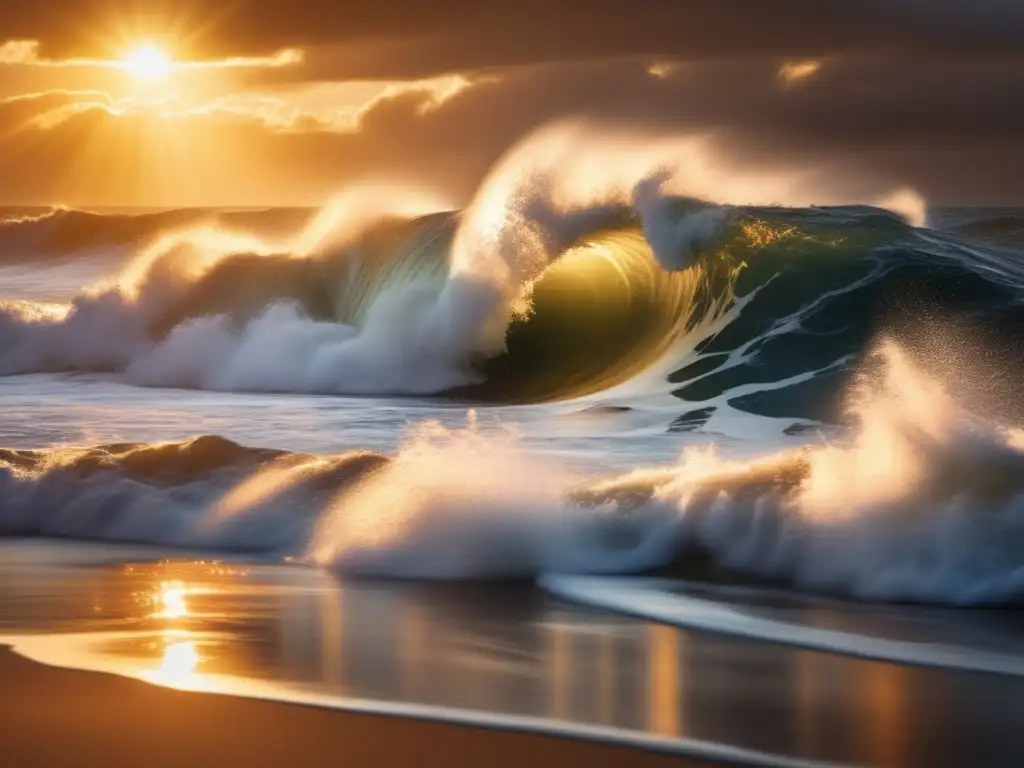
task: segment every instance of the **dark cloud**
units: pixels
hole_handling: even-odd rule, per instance
[[[785,165],[816,169],[826,185],[868,195],[899,184],[918,187],[932,201],[969,203],[1024,202],[1024,103],[1024,62],[987,59],[922,61],[909,55],[874,55],[830,57],[813,74],[788,86],[779,75],[782,59],[688,63],[654,77],[645,63],[633,60],[519,67],[467,88],[437,107],[427,90],[409,90],[376,100],[353,131],[323,131],[324,121],[298,121],[291,131],[272,130],[258,115],[234,114],[230,120],[212,115],[160,120],[145,113],[113,116],[100,108],[68,113],[65,123],[45,131],[23,131],[0,142],[0,201],[61,200],[96,203],[290,203],[315,201],[356,179],[383,175],[425,179],[464,199],[498,156],[525,133],[552,120],[575,117],[597,125],[618,125],[655,133],[710,132],[717,136],[723,160],[750,169]],[[32,106],[23,101],[0,104],[0,125],[30,118]],[[79,96],[47,95],[46,108],[53,110]]]
[[[567,117],[664,133],[712,132],[732,163],[751,166],[792,165],[814,168],[850,189],[868,190],[894,184],[916,185],[932,199],[967,202],[1024,202],[1024,3],[1013,0],[525,0],[503,4],[464,0],[309,1],[294,5],[275,0],[52,0],[9,4],[0,15],[0,39],[38,39],[45,58],[116,55],[115,47],[146,36],[164,40],[182,56],[260,55],[297,45],[307,52],[302,66],[241,70],[223,75],[222,107],[187,117],[160,118],[157,109],[122,110],[117,101],[133,83],[100,82],[90,69],[0,64],[0,201],[14,202],[60,198],[92,203],[309,202],[357,178],[383,174],[425,178],[465,197],[493,161],[516,140],[541,124]],[[493,74],[437,106],[429,89],[400,89],[366,107],[354,130],[346,120],[298,112],[275,119],[247,105],[267,91],[285,103],[296,82],[423,78],[453,72]],[[816,61],[804,77],[787,84],[779,68],[801,59]],[[675,63],[652,76],[649,66],[659,60]]]
[[[1024,52],[1024,7],[1014,0],[602,0],[520,0],[510,3],[484,3],[477,0],[383,0],[363,1],[309,0],[300,4],[263,0],[53,0],[31,3],[8,3],[0,17],[0,38],[39,38],[47,55],[102,55],[126,33],[178,40],[194,55],[259,54],[288,45],[314,47],[307,76],[417,76],[485,67],[635,55],[658,55],[694,59],[772,56],[814,56],[872,50],[950,55],[1018,56]]]

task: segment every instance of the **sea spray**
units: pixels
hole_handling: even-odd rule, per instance
[[[676,467],[644,469],[600,483],[589,482],[523,453],[512,438],[494,441],[468,431],[452,433],[435,427],[415,436],[390,465],[328,512],[311,549],[318,562],[345,572],[415,578],[457,579],[520,576],[541,572],[570,573],[636,572],[677,564],[700,551],[731,572],[787,581],[795,587],[868,599],[964,604],[1017,602],[1024,596],[1024,482],[1024,458],[1018,433],[977,419],[959,407],[940,385],[917,369],[898,346],[889,341],[880,344],[881,378],[863,381],[850,400],[858,422],[848,441],[742,461],[721,458],[712,447],[686,449]]]
[[[690,444],[675,465],[640,467],[623,474],[581,472],[529,447],[516,430],[475,423],[453,430],[428,421],[415,427],[393,457],[361,452],[316,456],[244,447],[214,436],[170,444],[125,444],[0,452],[0,534],[20,536],[55,536],[309,556],[312,561],[343,574],[448,580],[534,577],[541,573],[636,573],[686,567],[694,556],[734,574],[781,580],[796,588],[874,600],[909,600],[948,604],[1012,604],[1022,600],[1024,565],[1024,440],[1018,432],[970,413],[891,341],[885,341],[851,395],[852,424],[848,438],[745,459],[724,456],[711,444]]]

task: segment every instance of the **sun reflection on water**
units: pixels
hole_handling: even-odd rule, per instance
[[[157,673],[169,683],[181,685],[189,680],[193,675],[200,661],[200,657],[194,641],[188,640],[173,642],[166,645],[161,663]]]
[[[187,617],[189,613],[186,601],[187,590],[181,582],[163,582],[153,602],[162,608],[154,614],[155,618],[175,619]]]
[[[180,631],[169,631],[163,634],[163,654],[159,659],[156,668],[145,670],[141,676],[149,682],[168,687],[194,691],[212,689],[212,680],[207,676],[197,671],[204,660],[197,643],[188,633]]]

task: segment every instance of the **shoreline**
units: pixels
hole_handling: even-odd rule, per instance
[[[4,683],[4,696],[0,698],[0,737],[5,761],[18,766],[49,766],[87,763],[111,766],[221,766],[225,765],[276,766],[289,763],[307,766],[337,764],[428,768],[434,766],[486,765],[516,767],[543,764],[566,766],[708,766],[714,763],[644,749],[567,737],[385,715],[361,713],[214,694],[185,692],[109,674],[52,667],[23,658],[4,645],[0,649],[0,678]]]

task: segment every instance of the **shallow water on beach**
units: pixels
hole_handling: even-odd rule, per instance
[[[763,764],[798,760],[880,765],[1000,765],[1019,752],[1024,713],[1012,704],[1024,693],[1024,679],[876,662],[652,623],[562,602],[529,585],[443,585],[340,581],[318,570],[291,564],[186,558],[150,549],[38,542],[12,542],[0,548],[0,634],[24,656],[50,664],[112,672],[171,687],[538,730],[629,741],[649,747]],[[917,640],[975,642],[962,647],[984,653],[1009,650],[1023,635],[997,615],[978,612],[974,637],[943,635],[942,612],[887,611],[753,595],[748,591],[719,598],[800,627],[865,625],[866,637],[907,638],[906,626],[914,626]]]

